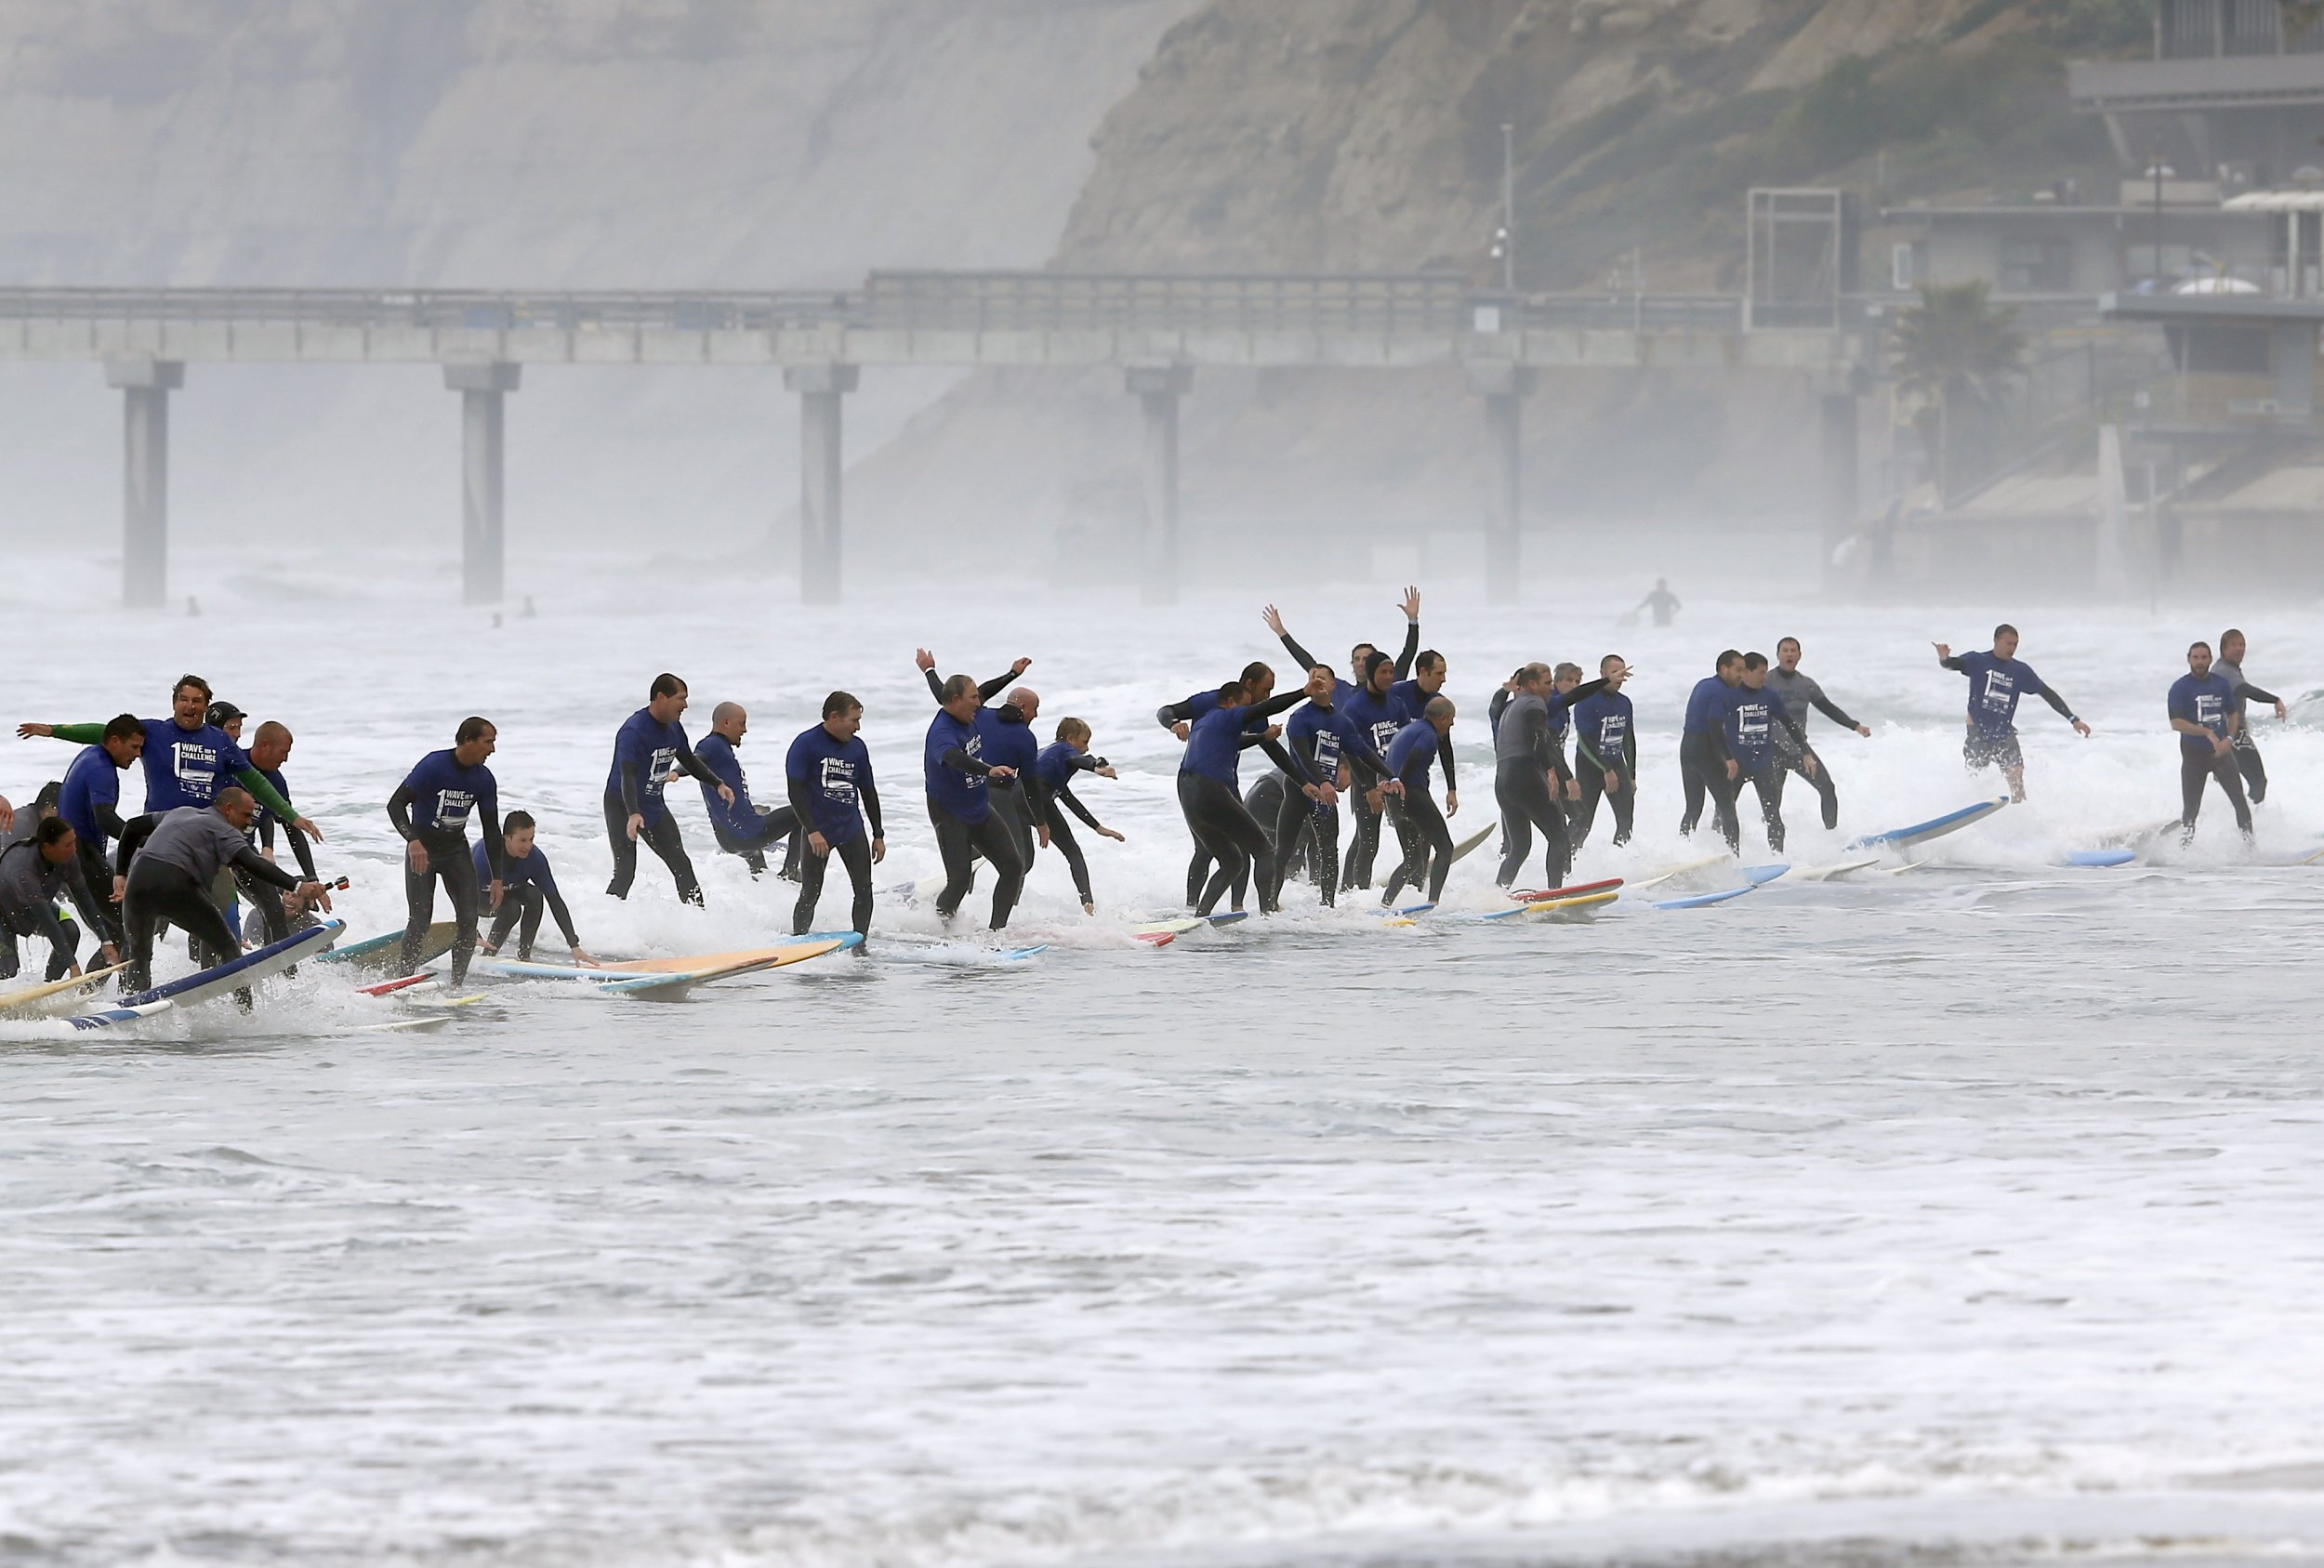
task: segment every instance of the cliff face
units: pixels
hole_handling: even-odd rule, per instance
[[[1614,271],[1656,292],[1740,289],[1745,192],[1752,185],[1839,185],[1874,205],[1901,195],[2111,171],[2102,128],[2067,112],[2063,59],[2135,44],[2143,9],[2131,0],[1211,0],[1171,29],[1097,136],[1098,163],[1074,208],[1053,264],[1066,270],[1309,271],[1452,270],[1483,285],[1500,281],[1487,248],[1500,215],[1504,123],[1513,129],[1519,288],[1591,290]],[[1204,377],[1185,405],[1185,497],[1190,528],[1262,520],[1305,537],[1353,516],[1474,530],[1485,504],[1480,415],[1455,379],[1382,376]],[[1531,517],[1812,515],[1817,468],[1805,389],[1781,378],[1630,376],[1592,372],[1545,377],[1528,410],[1525,501]],[[918,488],[973,461],[1010,499],[994,521],[1103,559],[1138,518],[1135,422],[1116,383],[1096,378],[971,382],[865,469],[860,517],[901,521]]]
[[[1038,266],[1094,165],[1090,135],[1188,0],[97,0],[89,5],[0,7],[0,283],[560,287],[765,287],[852,283],[873,266]],[[512,588],[527,545],[649,534],[705,551],[759,539],[796,500],[795,405],[772,374],[680,371],[539,371],[509,403]],[[423,560],[457,558],[456,408],[431,372],[195,367],[174,404],[174,526],[191,540],[265,528],[403,539]],[[0,396],[18,456],[0,469],[0,529],[75,527],[107,548],[118,533],[120,413],[94,369],[0,367]],[[851,407],[851,446],[865,451],[950,382],[925,376],[876,377]]]

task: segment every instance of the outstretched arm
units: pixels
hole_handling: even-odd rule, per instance
[[[1308,651],[1300,644],[1287,629],[1275,606],[1270,604],[1263,608],[1262,618],[1270,629],[1276,634],[1286,650],[1301,670],[1312,670],[1315,665],[1315,662]]]

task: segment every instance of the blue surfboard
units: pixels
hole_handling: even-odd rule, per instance
[[[1671,910],[1701,907],[1727,902],[1756,890],[1758,884],[1747,884],[1743,886],[1720,891],[1654,903],[1653,907],[1659,910]]]
[[[1996,812],[2008,804],[2007,797],[1993,797],[1921,823],[1852,840],[1847,849],[1885,848],[1903,849],[1955,832]]]
[[[293,966],[328,947],[345,929],[343,922],[329,920],[219,965],[120,999],[118,1007],[134,1008],[150,1002],[169,1001],[182,1008],[238,990]]]
[[[2135,850],[2126,848],[2089,849],[2071,850],[2065,858],[2065,864],[2073,867],[2115,867],[2132,863],[2136,858]]]
[[[1764,885],[1782,876],[1791,869],[1789,863],[1776,863],[1744,868],[1741,874],[1749,884],[1754,887]]]
[[[1248,917],[1248,911],[1229,911],[1217,913],[1205,916],[1194,916],[1214,926],[1221,926],[1243,921]]]

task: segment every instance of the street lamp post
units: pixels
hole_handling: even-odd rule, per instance
[[[1503,122],[1501,127],[1504,148],[1504,161],[1502,188],[1501,252],[1504,292],[1514,294],[1513,123]]]

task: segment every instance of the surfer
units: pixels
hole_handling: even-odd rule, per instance
[[[1781,853],[1787,836],[1781,813],[1783,768],[1777,756],[1776,734],[1789,721],[1784,703],[1767,685],[1769,661],[1756,651],[1745,654],[1739,683],[1730,702],[1725,732],[1731,757],[1758,796],[1770,852]]]
[[[151,988],[153,941],[162,924],[173,924],[191,936],[199,965],[210,968],[240,955],[241,942],[207,892],[229,865],[281,890],[297,890],[327,912],[332,907],[328,889],[317,882],[301,882],[263,858],[247,837],[258,805],[250,793],[235,784],[219,787],[211,801],[143,815],[125,824],[119,846],[116,874],[125,879],[123,923],[128,941],[123,993],[129,995]],[[248,992],[242,991],[236,999],[247,1007]]]
[[[1335,908],[1340,868],[1338,797],[1362,776],[1358,795],[1402,792],[1366,730],[1350,718],[1337,699],[1340,691],[1353,689],[1337,679],[1327,665],[1312,665],[1303,693],[1308,700],[1287,720],[1284,738],[1286,748],[1303,766],[1306,782],[1321,786],[1313,792],[1284,788],[1275,821],[1274,844],[1297,846],[1303,833],[1313,847],[1311,863],[1321,905]],[[1281,884],[1287,878],[1288,853],[1277,857],[1274,902],[1279,908]]]
[[[1781,700],[1786,716],[1776,738],[1781,769],[1805,778],[1820,794],[1822,825],[1829,831],[1837,827],[1838,805],[1836,786],[1828,766],[1809,743],[1807,733],[1811,708],[1823,713],[1829,720],[1864,737],[1871,735],[1868,727],[1854,719],[1828,697],[1820,684],[1799,669],[1802,648],[1798,639],[1787,636],[1778,641],[1776,665],[1767,674],[1767,686]],[[1779,776],[1776,782],[1779,792],[1784,782]]]
[[[821,721],[796,736],[786,757],[786,777],[789,809],[804,830],[799,899],[794,910],[793,935],[811,931],[831,856],[837,854],[849,872],[853,890],[852,929],[867,938],[873,905],[872,865],[884,860],[886,850],[882,815],[867,746],[860,736],[863,703],[845,691],[833,691],[824,700]]]
[[[2229,800],[2247,845],[2253,838],[2253,822],[2235,758],[2233,736],[2243,723],[2233,682],[2213,668],[2212,649],[2199,640],[2187,649],[2187,674],[2177,679],[2167,692],[2169,725],[2180,736],[2182,801],[2181,846],[2192,842],[2207,781],[2215,780]]]
[[[1683,607],[1678,598],[1669,589],[1667,579],[1657,578],[1654,588],[1631,613],[1633,617],[1640,612],[1650,612],[1655,626],[1665,627],[1670,626],[1675,613]]]
[[[2248,703],[2254,700],[2272,705],[2279,723],[2288,718],[2288,706],[2283,698],[2253,686],[2243,676],[2241,665],[2247,650],[2245,635],[2233,627],[2222,634],[2213,670],[2227,680],[2236,694],[2235,705],[2238,722],[2234,731],[2235,759],[2245,784],[2250,803],[2256,807],[2265,800],[2268,784],[2265,764],[2251,728]]]
[[[1591,830],[1601,797],[1612,807],[1615,824],[1614,845],[1618,848],[1629,842],[1633,824],[1637,753],[1633,704],[1620,690],[1631,672],[1623,658],[1608,653],[1600,663],[1602,688],[1575,705],[1576,759],[1579,794],[1569,837],[1577,852]]]
[[[1375,791],[1356,791],[1351,803],[1356,825],[1338,875],[1341,887],[1368,888],[1371,884],[1380,834],[1381,810],[1386,801],[1375,802]],[[1406,679],[1419,652],[1420,597],[1417,586],[1407,586],[1400,604],[1407,623],[1403,644],[1392,662],[1391,684]],[[1369,679],[1370,660],[1379,650],[1369,642],[1357,642],[1350,651],[1351,681],[1334,681],[1334,709],[1346,713]],[[1277,636],[1301,669],[1312,671],[1318,663],[1287,631],[1276,608],[1271,604],[1261,613],[1267,625]],[[1374,752],[1380,755],[1393,739],[1393,728],[1375,736]]]
[[[77,836],[70,821],[59,813],[40,820],[33,834],[0,850],[0,980],[13,980],[20,971],[18,938],[45,937],[51,948],[44,978],[52,982],[83,973],[78,959],[79,937],[72,923],[59,916],[58,900],[68,896],[91,931],[99,937],[103,963],[120,963],[119,950],[109,935],[112,922],[83,870]]]
[[[478,942],[480,876],[466,833],[471,812],[481,825],[489,912],[499,913],[505,891],[506,848],[497,803],[496,781],[485,762],[496,748],[496,727],[480,717],[469,717],[456,728],[455,746],[425,755],[388,799],[386,810],[391,824],[407,844],[404,882],[409,916],[400,953],[400,974],[416,973],[423,941],[433,917],[436,882],[442,882],[458,929],[452,953],[451,983],[456,990],[463,983]]]
[[[1728,648],[1717,656],[1714,675],[1699,680],[1691,692],[1684,720],[1680,757],[1685,807],[1680,826],[1681,837],[1691,837],[1700,818],[1706,792],[1713,802],[1715,822],[1731,852],[1739,852],[1739,831],[1736,809],[1741,768],[1728,746],[1727,720],[1741,681],[1744,658],[1741,652]]]
[[[1019,686],[1011,689],[1002,705],[981,707],[975,719],[985,741],[984,758],[1009,767],[1012,777],[992,790],[992,807],[1004,816],[1028,874],[1039,850],[1051,843],[1050,815],[1034,777],[1041,747],[1030,725],[1038,715],[1040,699],[1033,688]]]
[[[1552,791],[1563,810],[1578,798],[1578,784],[1566,758],[1565,742],[1571,728],[1572,707],[1581,691],[1581,667],[1568,661],[1556,664],[1552,685],[1549,692],[1550,758],[1557,780]],[[1592,694],[1598,688],[1594,682],[1589,690]]]
[[[104,724],[99,743],[86,746],[66,771],[58,801],[59,813],[73,826],[82,872],[96,900],[102,922],[92,929],[118,948],[126,945],[118,913],[121,892],[109,863],[109,844],[122,834],[125,824],[118,812],[121,772],[137,760],[146,742],[145,725],[133,715],[124,714]]]
[[[714,776],[693,749],[679,720],[689,704],[687,683],[665,671],[651,683],[648,705],[630,715],[617,731],[604,797],[604,814],[614,856],[614,873],[606,892],[625,902],[634,882],[641,837],[670,870],[680,902],[701,905],[706,902],[673,815],[667,810],[663,789],[673,766],[700,781],[731,809],[735,799],[732,787]]]
[[[708,775],[699,781],[707,816],[720,850],[742,858],[755,881],[765,873],[767,847],[791,837],[798,820],[791,809],[757,806],[751,798],[746,775],[736,754],[747,732],[747,712],[741,705],[730,701],[719,703],[713,710],[711,731],[694,749]],[[797,841],[793,838],[785,875],[793,875],[797,863]]]
[[[1178,797],[1190,832],[1216,866],[1195,905],[1196,915],[1207,917],[1232,887],[1237,911],[1251,876],[1256,875],[1261,913],[1274,913],[1279,885],[1271,841],[1242,801],[1239,785],[1240,751],[1259,744],[1287,776],[1300,779],[1307,797],[1321,800],[1327,792],[1279,743],[1277,728],[1249,729],[1245,718],[1249,696],[1239,681],[1229,681],[1218,690],[1216,706],[1193,722],[1177,777]],[[1286,694],[1297,701],[1304,692]]]
[[[1948,643],[1933,643],[1940,666],[1963,674],[1970,681],[1963,755],[1965,764],[1972,773],[1998,765],[2010,785],[2013,804],[2025,802],[2024,758],[2013,718],[2023,696],[2039,694],[2083,737],[2090,737],[2092,731],[2055,692],[2043,683],[2030,667],[2014,657],[2020,639],[2015,627],[2004,623],[1995,627],[1991,651],[1953,655]]]
[[[1390,878],[1381,900],[1383,906],[1393,907],[1397,894],[1407,882],[1417,890],[1426,877],[1428,903],[1438,903],[1452,863],[1453,843],[1445,814],[1439,811],[1427,788],[1428,772],[1449,750],[1448,735],[1456,718],[1455,706],[1449,699],[1439,695],[1430,697],[1419,717],[1398,732],[1385,756],[1391,772],[1402,785],[1403,818],[1410,824],[1410,852]],[[1449,807],[1455,796],[1448,783],[1446,797]]]
[[[1274,692],[1276,677],[1271,666],[1261,661],[1251,661],[1232,683],[1242,692],[1243,724],[1247,730],[1264,731],[1274,715],[1301,702],[1303,693],[1295,692],[1277,698]],[[1180,702],[1157,709],[1157,721],[1182,741],[1189,740],[1193,725],[1221,705],[1224,686],[1212,691],[1199,692]],[[1197,904],[1215,861],[1198,835],[1187,874],[1187,902],[1190,908]],[[1234,907],[1240,907],[1247,890],[1247,879],[1238,878],[1233,889]]]
[[[282,770],[293,748],[294,737],[287,727],[271,719],[258,726],[248,751],[252,765],[285,802],[291,799],[290,790]],[[267,934],[266,942],[281,941],[292,932],[281,890],[271,884],[250,876],[238,866],[231,869],[231,886],[250,903]],[[276,813],[262,805],[256,817],[255,835],[263,858],[273,862]],[[294,831],[287,836],[306,882],[320,881],[307,838]]]
[[[297,831],[319,842],[323,837],[318,827],[293,810],[250,763],[248,756],[225,731],[206,721],[213,692],[204,679],[188,673],[173,687],[169,719],[141,719],[146,738],[139,753],[146,783],[144,811],[152,815],[189,805],[208,805],[227,783],[236,784]],[[100,744],[109,725],[99,723],[57,724],[30,722],[18,725],[19,737],[48,736],[86,745]]]
[[[1101,824],[1072,790],[1076,774],[1085,772],[1110,780],[1117,778],[1116,770],[1103,758],[1089,756],[1092,728],[1081,718],[1070,717],[1059,720],[1053,743],[1038,753],[1030,784],[1041,797],[1050,826],[1050,846],[1058,850],[1066,861],[1085,914],[1095,915],[1095,903],[1087,862],[1071,823],[1057,809],[1062,805],[1100,837],[1122,843],[1126,836]]]
[[[972,678],[957,673],[939,687],[940,707],[926,734],[923,757],[927,805],[947,879],[936,903],[938,915],[948,924],[973,883],[973,856],[980,851],[997,875],[992,903],[991,929],[1004,929],[1026,872],[1007,823],[992,810],[988,785],[1013,778],[1011,768],[984,761],[984,739],[976,718],[984,698]]]
[[[1539,829],[1545,843],[1545,889],[1563,887],[1573,855],[1566,813],[1559,799],[1563,768],[1558,720],[1568,716],[1574,702],[1594,696],[1605,684],[1602,679],[1584,689],[1564,678],[1565,670],[1579,676],[1577,666],[1533,663],[1516,672],[1517,688],[1507,705],[1495,736],[1496,760],[1495,791],[1509,837],[1495,880],[1504,889],[1512,885],[1531,850],[1533,830]]]
[[[496,955],[513,929],[518,936],[518,961],[530,963],[545,912],[553,916],[575,966],[596,968],[599,962],[585,952],[568,907],[557,885],[548,855],[537,844],[537,824],[531,813],[518,809],[508,813],[502,824],[503,863],[499,880],[502,890],[489,932],[482,940],[479,951],[487,957]],[[470,849],[470,868],[477,886],[487,886],[494,879],[486,845],[479,842]]]

